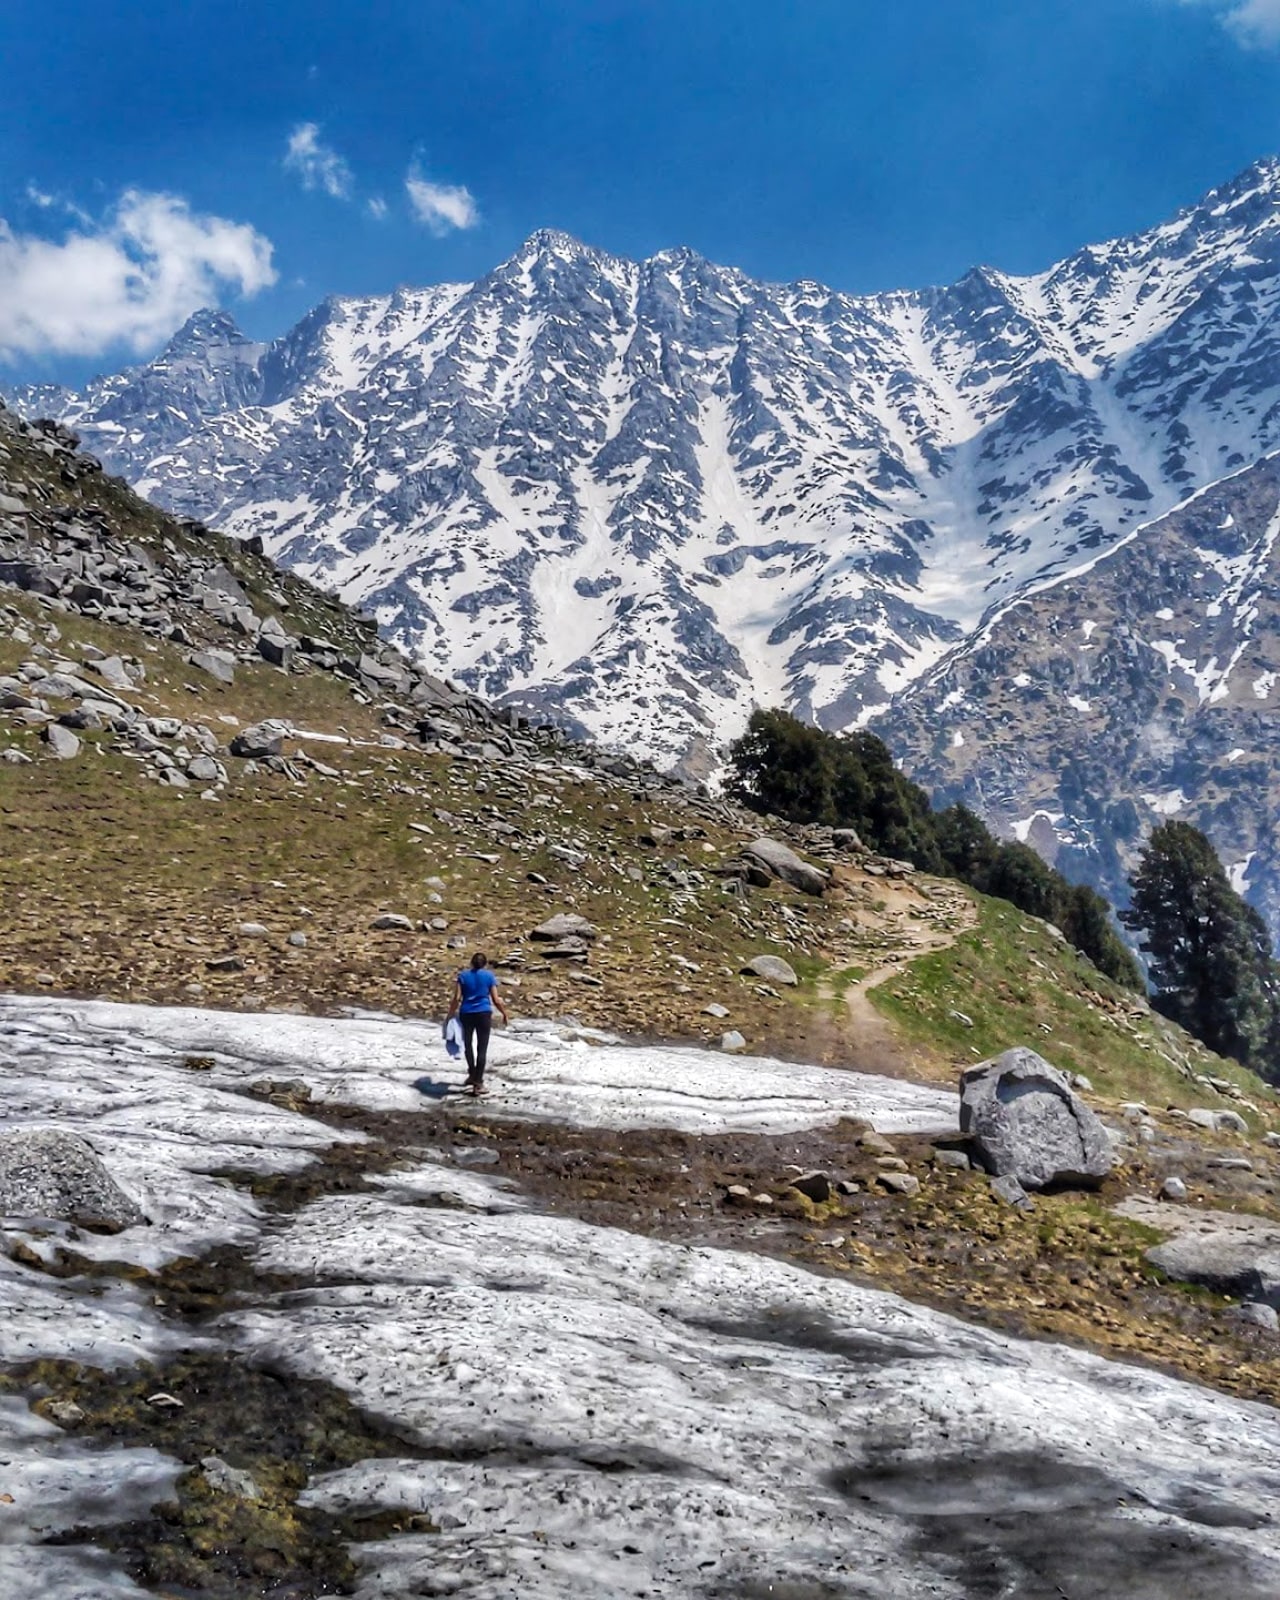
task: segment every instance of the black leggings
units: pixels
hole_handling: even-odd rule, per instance
[[[462,1014],[460,1019],[462,1027],[469,1081],[478,1082],[482,1081],[485,1069],[492,1022],[492,1013],[487,1011],[482,1013]]]

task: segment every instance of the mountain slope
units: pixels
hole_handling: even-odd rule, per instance
[[[871,715],[972,633],[990,608],[1105,549],[1202,486],[1280,446],[1280,163],[1262,163],[1150,233],[1089,248],[1034,278],[976,269],[951,288],[853,298],[808,282],[769,286],[678,249],[635,264],[546,232],[479,283],[327,303],[265,350],[242,340],[225,317],[201,314],[152,365],[91,384],[82,394],[26,394],[77,427],[106,463],[167,504],[263,542],[282,562],[375,609],[386,633],[434,667],[501,701],[559,707],[599,737],[697,768],[708,746],[737,731],[752,702],[781,703],[836,728]]]
[[[1274,709],[1280,664],[1280,458],[1273,456],[1193,496],[1182,507],[1139,531],[1093,567],[1023,599],[990,621],[980,635],[902,697],[881,728],[917,777],[941,799],[962,799],[1006,833],[1025,839],[1071,876],[1088,878],[1121,904],[1127,900],[1126,879],[1149,827],[1168,815],[1194,822],[1213,838],[1236,883],[1275,927],[1280,926],[1280,860],[1274,823],[1280,794],[1280,735]]]

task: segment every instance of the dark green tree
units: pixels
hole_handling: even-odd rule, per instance
[[[1068,886],[1063,905],[1056,915],[1056,923],[1072,945],[1086,955],[1100,971],[1125,988],[1141,992],[1144,986],[1140,967],[1114,927],[1109,903],[1091,887],[1077,884]]]
[[[730,754],[732,771],[727,792],[753,809],[778,815],[796,822],[835,823],[832,802],[832,769],[829,748],[830,736],[784,711],[756,709],[751,715],[746,733],[732,746]]]
[[[988,893],[1010,901],[1021,910],[1053,923],[1059,910],[1059,893],[1067,887],[1064,882],[1033,848],[1023,843],[1012,842],[1000,845],[982,886]]]
[[[1269,936],[1261,917],[1231,886],[1210,842],[1200,830],[1184,822],[1168,821],[1154,830],[1131,881],[1132,905],[1120,915],[1125,925],[1143,935],[1141,948],[1148,956],[1154,1006],[1217,1052],[1264,1069],[1277,1026],[1277,984]]]

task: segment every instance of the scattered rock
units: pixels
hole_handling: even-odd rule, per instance
[[[857,1142],[862,1149],[874,1155],[896,1155],[896,1147],[885,1137],[872,1129],[860,1135]]]
[[[1264,1302],[1254,1301],[1245,1301],[1235,1309],[1234,1315],[1240,1322],[1260,1328],[1271,1333],[1280,1332],[1280,1315],[1274,1307]]]
[[[820,1171],[811,1171],[790,1180],[790,1187],[798,1191],[816,1204],[825,1204],[830,1201],[832,1194],[832,1186],[828,1175]]]
[[[250,921],[239,924],[236,931],[240,937],[249,938],[264,938],[268,936],[268,929],[260,923]]]
[[[1040,1189],[1050,1185],[1097,1185],[1112,1169],[1114,1157],[1104,1125],[1073,1091],[1063,1074],[1029,1048],[1014,1048],[961,1074],[960,1131],[969,1134],[978,1160],[993,1176],[1014,1178],[1026,1189]]]
[[[722,1051],[736,1053],[744,1051],[747,1046],[747,1040],[738,1030],[728,1030],[721,1036],[720,1047]]]
[[[382,913],[375,917],[369,925],[373,931],[391,931],[412,932],[414,926],[412,920],[406,916],[394,913]]]
[[[1025,1209],[1031,1205],[1030,1198],[1023,1187],[1014,1176],[992,1176],[989,1181],[990,1189],[995,1196],[1006,1203],[1019,1209]]]
[[[75,1223],[91,1230],[114,1233],[147,1220],[140,1208],[119,1187],[94,1149],[82,1137],[62,1129],[22,1128],[0,1134],[0,1216],[45,1218]]]
[[[231,652],[212,648],[194,652],[188,658],[190,664],[219,682],[229,685],[234,682],[235,668],[235,657]]]
[[[75,1402],[67,1398],[52,1397],[43,1402],[39,1407],[40,1413],[60,1427],[65,1428],[74,1428],[86,1420],[86,1412]]]
[[[229,748],[232,755],[242,759],[261,760],[280,755],[283,749],[283,731],[273,724],[264,723],[247,727],[235,735],[231,741]]]
[[[1158,1198],[1165,1201],[1175,1203],[1181,1203],[1187,1201],[1188,1193],[1185,1181],[1178,1176],[1170,1175],[1164,1179],[1158,1192]]]
[[[215,1492],[243,1500],[256,1501],[261,1497],[261,1491],[252,1475],[246,1470],[234,1468],[217,1456],[209,1456],[201,1459],[201,1468],[207,1483]]]
[[[713,1002],[703,1008],[703,1014],[710,1016],[718,1020],[726,1018],[730,1013],[728,1008],[718,1003]]]
[[[533,930],[529,936],[538,942],[557,943],[569,939],[592,941],[597,937],[597,929],[585,918],[575,913],[556,913]]]
[[[778,841],[760,838],[745,846],[742,854],[760,865],[771,875],[810,895],[821,896],[829,883],[829,874],[806,862],[788,846]]]
[[[919,1179],[910,1173],[897,1171],[881,1171],[876,1176],[876,1181],[883,1188],[903,1196],[911,1196],[917,1194],[920,1188]]]
[[[969,1157],[965,1152],[944,1147],[936,1147],[932,1153],[933,1165],[961,1171],[970,1171],[971,1163]]]
[[[769,982],[782,984],[788,986],[796,986],[799,980],[792,966],[781,957],[767,954],[760,954],[749,959],[741,969],[743,975],[757,976]]]
[[[236,972],[244,970],[244,960],[235,953],[228,953],[223,955],[209,958],[204,962],[206,970],[214,972]]]
[[[287,943],[290,947],[298,949],[303,949],[307,948],[308,940],[307,934],[301,930],[294,930],[287,936]]]
[[[50,722],[42,729],[42,737],[48,745],[53,756],[61,761],[76,757],[81,749],[81,741],[71,729],[55,722]]]

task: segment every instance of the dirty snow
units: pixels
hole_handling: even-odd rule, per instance
[[[290,1170],[338,1135],[313,1119],[244,1097],[255,1078],[304,1078],[323,1098],[387,1107],[431,1065],[447,1072],[435,1026],[367,1016],[320,1019],[101,1005],[40,997],[0,999],[0,1120],[58,1122],[86,1132],[120,1183],[150,1206],[156,1221],[102,1242],[117,1259],[159,1260],[234,1237],[266,1268],[294,1273],[311,1287],[243,1304],[198,1334],[299,1374],[331,1381],[406,1440],[404,1459],[368,1461],[310,1483],[305,1498],[317,1506],[421,1509],[440,1531],[359,1546],[360,1600],[449,1593],[473,1600],[563,1600],[648,1594],[967,1600],[997,1571],[1007,1594],[1066,1592],[1145,1600],[1204,1591],[1260,1600],[1280,1592],[1280,1543],[1269,1517],[1280,1486],[1273,1411],[1047,1342],[1021,1341],[765,1255],[675,1244],[542,1213],[509,1182],[434,1158],[374,1180],[368,1192],[319,1198],[291,1216],[269,1218],[213,1172],[223,1164],[258,1172]],[[800,1129],[873,1108],[882,1126],[954,1125],[954,1094],[778,1062],[591,1042],[550,1026],[499,1041],[498,1094],[485,1113],[609,1126]],[[0,1519],[0,1593],[66,1600],[137,1600],[142,1591],[92,1546],[45,1547],[47,1532],[138,1515],[170,1491],[175,1464],[150,1451],[84,1448],[12,1400],[0,1404],[0,1458],[25,1493]],[[45,1278],[6,1260],[0,1273],[0,1360],[59,1354],[101,1362],[163,1357],[176,1331],[146,1294],[123,1284]],[[413,1110],[429,1144],[439,1103],[413,1089]],[[58,1231],[24,1235],[34,1249],[56,1248]]]

